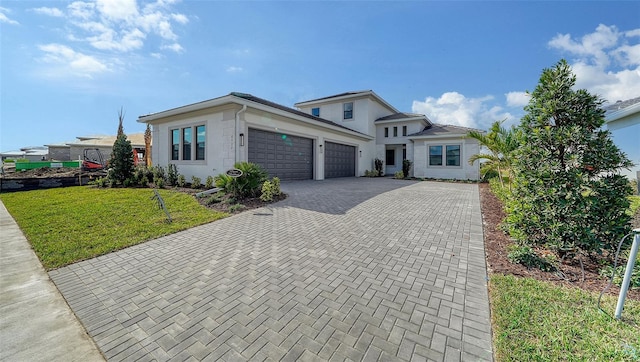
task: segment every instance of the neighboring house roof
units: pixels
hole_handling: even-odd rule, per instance
[[[15,150],[7,151],[0,153],[0,156],[7,157],[15,157],[38,156],[48,156],[48,148],[40,146],[29,146],[31,147],[24,147],[19,150]]]
[[[636,97],[628,100],[622,101],[618,101],[615,103],[607,106],[603,108],[607,113],[609,112],[613,112],[621,110],[636,104],[640,103],[640,97]]]
[[[368,139],[372,139],[373,137],[354,130],[328,120],[305,113],[293,108],[287,107],[247,93],[236,92],[232,92],[228,95],[200,102],[142,116],[138,117],[138,122],[146,123],[150,123],[156,120],[171,116],[177,115],[232,103],[250,106],[253,108],[281,114],[302,121],[342,131],[354,135]]]
[[[635,98],[624,101],[619,101],[614,104],[604,107],[605,111],[605,121],[609,129],[619,129],[640,124],[640,97]]]
[[[408,135],[408,137],[412,138],[435,137],[445,137],[459,135],[464,136],[470,131],[476,131],[485,132],[479,129],[457,126],[452,125],[436,124],[432,124],[432,125],[425,127],[422,131]]]
[[[371,90],[364,90],[362,91],[358,91],[346,92],[326,97],[305,101],[298,102],[293,106],[298,107],[305,107],[312,106],[315,104],[326,103],[327,101],[346,100],[362,97],[369,96],[375,99],[379,103],[383,105],[392,111],[396,113],[400,113],[396,108],[391,105]]]
[[[77,140],[44,145],[48,147],[69,147],[73,146],[94,147],[112,147],[116,140],[117,136],[100,135],[101,136],[77,136]],[[135,133],[131,134],[127,134],[127,138],[131,143],[133,147],[145,147],[144,133]],[[151,143],[153,143],[152,139]]]

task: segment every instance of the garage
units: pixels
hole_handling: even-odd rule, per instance
[[[278,177],[282,180],[296,180],[313,179],[313,139],[254,129],[249,129],[248,134],[248,161],[261,165],[268,172],[270,177]]]
[[[325,142],[325,178],[350,177],[355,176],[355,165],[356,147],[348,145],[330,142]]]

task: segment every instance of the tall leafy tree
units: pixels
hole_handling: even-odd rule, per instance
[[[514,151],[513,166],[515,173],[512,196],[507,203],[507,225],[512,236],[523,242],[531,244],[542,244],[556,251],[562,256],[598,253],[605,249],[613,249],[619,239],[629,231],[629,217],[625,212],[629,204],[627,197],[631,192],[627,179],[619,174],[619,169],[633,166],[625,154],[621,152],[611,140],[609,131],[602,129],[604,122],[603,100],[585,90],[573,90],[576,78],[566,60],[561,60],[552,68],[543,70],[539,83],[532,94],[519,127],[520,146]]]
[[[491,126],[487,133],[474,130],[469,132],[466,136],[476,139],[482,147],[486,149],[489,153],[480,153],[472,155],[468,161],[471,165],[475,162],[481,160],[485,160],[483,167],[483,172],[496,171],[502,187],[504,187],[503,172],[507,172],[511,179],[511,167],[512,153],[517,147],[516,133],[513,127],[508,129],[502,126],[503,121],[496,121]]]

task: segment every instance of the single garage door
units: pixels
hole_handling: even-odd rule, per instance
[[[356,147],[332,142],[325,142],[325,178],[347,177],[351,177],[355,176],[355,163]]]
[[[279,133],[270,132],[254,129],[249,129],[248,136],[248,161],[258,164],[265,168],[271,177],[278,177],[282,180],[300,180],[313,178],[313,140],[311,139]]]

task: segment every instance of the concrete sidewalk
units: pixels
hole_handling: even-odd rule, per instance
[[[0,203],[0,361],[104,361],[104,358],[70,309],[42,266],[19,228],[3,204]]]

